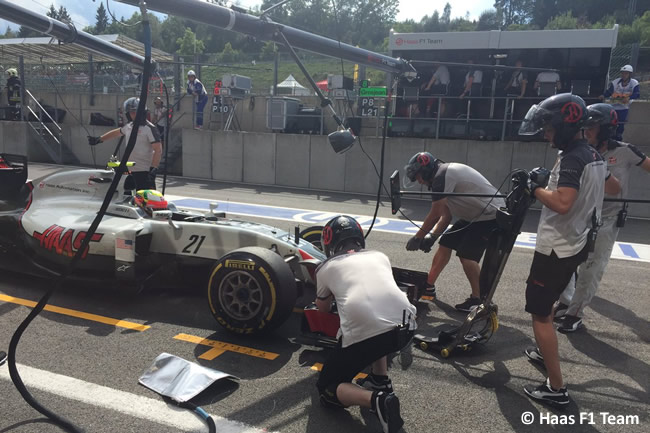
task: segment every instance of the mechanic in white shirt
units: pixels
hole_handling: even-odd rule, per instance
[[[145,120],[145,125],[139,127],[135,145],[129,158],[129,162],[133,162],[136,164],[130,168],[130,173],[135,185],[134,190],[156,189],[155,179],[162,154],[162,145],[159,132],[155,125],[150,122]],[[121,128],[117,128],[107,132],[99,137],[88,136],[88,141],[91,146],[122,136],[129,137],[131,133],[137,109],[139,102],[139,98],[131,97],[124,102],[124,112],[129,122]]]
[[[406,294],[399,289],[393,277],[391,264],[385,254],[377,251],[364,250],[365,242],[362,229],[357,221],[352,217],[341,215],[329,221],[323,229],[322,244],[328,259],[318,267],[316,272],[317,288],[316,305],[320,311],[329,312],[334,299],[340,318],[339,343],[324,364],[317,383],[321,403],[326,407],[340,408],[356,405],[371,409],[377,416],[385,433],[395,433],[402,427],[403,421],[400,415],[399,401],[393,392],[392,384],[387,375],[387,355],[400,350],[409,343],[415,329],[416,308],[408,301]],[[372,368],[366,379],[351,384],[354,377],[368,365]]]
[[[558,331],[565,333],[574,332],[581,327],[584,310],[590,303],[596,293],[615,244],[619,229],[624,224],[626,215],[623,211],[623,204],[619,202],[604,202],[602,210],[602,222],[596,241],[594,250],[583,264],[579,266],[577,274],[579,278],[573,278],[562,294],[555,312],[555,317],[559,322]],[[630,176],[634,171],[634,166],[650,172],[650,159],[634,145],[614,140],[618,125],[617,112],[611,104],[598,103],[588,106],[589,117],[583,131],[590,145],[596,148],[606,163],[611,174],[617,178],[620,184],[620,191],[605,191],[605,198],[619,199],[627,196],[629,186]]]

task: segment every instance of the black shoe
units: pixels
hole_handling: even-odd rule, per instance
[[[366,389],[374,391],[382,391],[388,393],[393,393],[392,381],[386,376],[379,377],[371,373],[364,378],[358,379],[356,382],[357,385],[361,386]]]
[[[529,385],[524,386],[524,392],[531,398],[538,401],[561,407],[567,406],[570,402],[568,391],[566,386],[557,390],[552,389],[548,377],[545,382],[539,386]]]
[[[436,297],[436,291],[435,284],[430,285],[427,283],[425,287],[424,291],[422,294],[422,296],[428,296],[434,298]]]
[[[0,351],[0,366],[4,364],[5,363],[7,359],[7,355],[4,351]]]
[[[462,312],[469,312],[474,308],[480,305],[483,302],[478,298],[477,298],[470,296],[462,303],[455,305],[455,309]]]
[[[545,367],[543,356],[537,347],[530,347],[525,350],[525,354],[526,354],[530,361],[542,366],[543,367]]]
[[[397,433],[403,426],[404,422],[400,414],[400,407],[399,400],[395,394],[390,393],[379,392],[375,394],[374,393],[376,413],[382,427],[384,433]]]
[[[561,302],[558,302],[555,308],[554,315],[554,320],[556,321],[566,314],[567,309],[568,310],[569,306]]]
[[[582,322],[582,318],[575,316],[569,315],[565,315],[561,320],[557,329],[559,332],[566,333],[571,333],[576,331],[581,328],[583,324]]]

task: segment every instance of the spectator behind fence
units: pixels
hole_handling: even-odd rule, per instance
[[[464,86],[464,91],[458,96],[461,98],[468,96],[480,96],[479,88],[482,83],[483,73],[480,69],[476,69],[471,66],[465,77]],[[467,62],[470,65],[474,65],[474,59],[468,59]]]
[[[557,93],[561,88],[561,84],[560,77],[558,73],[553,71],[545,71],[538,74],[535,81],[534,88],[539,96],[551,96]],[[553,87],[552,84],[556,84]]]
[[[17,70],[14,68],[10,68],[6,70],[7,82],[5,87],[7,92],[8,104],[11,108],[7,120],[18,120],[20,116],[18,107],[21,101],[21,82],[18,76]]]
[[[446,65],[440,65],[436,68],[435,72],[428,81],[422,84],[421,89],[421,95],[446,95],[450,81],[450,76],[449,71]],[[431,108],[436,99],[434,98],[421,98],[419,105],[421,115],[426,111],[427,115],[430,115]],[[443,98],[441,105],[441,111],[445,112],[445,101]]]
[[[188,79],[187,84],[187,93],[194,96],[196,101],[196,120],[195,129],[202,129],[203,123],[203,112],[209,98],[206,90],[202,83],[197,79],[194,71],[190,70],[187,74]]]
[[[640,98],[640,88],[637,80],[630,78],[634,68],[630,65],[626,65],[621,68],[621,77],[616,79],[611,82],[607,90],[599,98],[603,100],[611,97],[611,102],[618,116],[618,127],[616,131],[616,140],[621,142],[625,124],[629,110],[630,100]]]
[[[524,66],[521,60],[517,60],[515,63],[516,70],[514,70],[509,80],[504,89],[507,95],[516,95],[520,98],[524,97],[526,92],[528,81],[527,72],[520,69]]]

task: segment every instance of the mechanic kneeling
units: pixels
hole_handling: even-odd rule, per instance
[[[371,409],[377,416],[385,433],[397,432],[403,425],[398,398],[393,392],[392,384],[387,375],[387,355],[400,350],[410,341],[416,326],[415,321],[416,310],[394,281],[390,262],[386,255],[377,251],[364,250],[365,242],[362,229],[354,218],[342,215],[334,218],[325,225],[322,234],[322,244],[328,259],[318,267],[316,272],[317,288],[316,304],[319,310],[326,312],[330,311],[333,299],[336,303],[340,319],[339,342],[324,365],[317,383],[321,404],[331,408],[342,408],[355,405]],[[369,364],[371,368],[369,376],[355,384],[351,383],[354,377]]]

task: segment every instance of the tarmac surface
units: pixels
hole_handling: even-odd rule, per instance
[[[320,406],[315,385],[318,374],[314,366],[325,360],[321,349],[296,343],[302,315],[295,313],[276,332],[264,337],[242,338],[226,333],[213,319],[208,308],[203,287],[185,287],[174,290],[151,289],[134,296],[102,289],[100,281],[96,286],[69,286],[58,291],[48,304],[68,310],[44,311],[26,330],[17,351],[18,368],[31,393],[46,406],[88,432],[151,432],[208,431],[193,413],[167,406],[158,395],[138,384],[138,378],[161,352],[171,353],[204,366],[238,376],[239,382],[216,383],[193,401],[218,418],[217,432],[377,432],[382,430],[373,413],[355,408],[333,412]],[[650,346],[648,263],[620,260],[610,261],[599,291],[585,315],[585,328],[569,335],[557,334],[563,371],[573,403],[563,412],[531,401],[522,392],[523,385],[544,381],[544,372],[528,361],[522,351],[534,343],[530,317],[524,310],[525,282],[533,253],[530,249],[514,248],[494,298],[499,307],[499,329],[488,343],[444,360],[438,353],[412,348],[413,364],[406,366],[396,357],[389,373],[401,403],[405,433],[441,431],[540,432],[649,432]],[[170,178],[166,194],[362,215],[373,215],[374,197],[228,184],[182,178]],[[459,262],[454,257],[438,282],[438,300],[418,303],[420,333],[430,331],[444,323],[457,323],[465,317],[452,307],[469,295],[469,287]],[[0,350],[6,350],[14,330],[30,311],[24,304],[39,299],[50,282],[7,273],[0,280]],[[9,379],[6,364],[0,368],[0,432],[61,432],[25,403]],[[375,231],[367,239],[367,247],[384,251],[395,266],[427,271],[433,254],[404,251],[407,236]],[[618,239],[650,245],[650,221],[632,220],[621,232]],[[424,200],[404,201],[405,214],[422,221],[430,204]],[[222,353],[187,336],[231,344]],[[250,218],[293,232],[293,223],[259,218]],[[538,211],[531,211],[522,230],[535,233]],[[31,165],[30,179],[53,170],[53,166]],[[82,313],[125,321],[114,326]],[[278,355],[273,359],[251,356],[252,349]],[[389,204],[383,202],[378,215],[391,218]],[[138,331],[137,325],[150,326]]]

